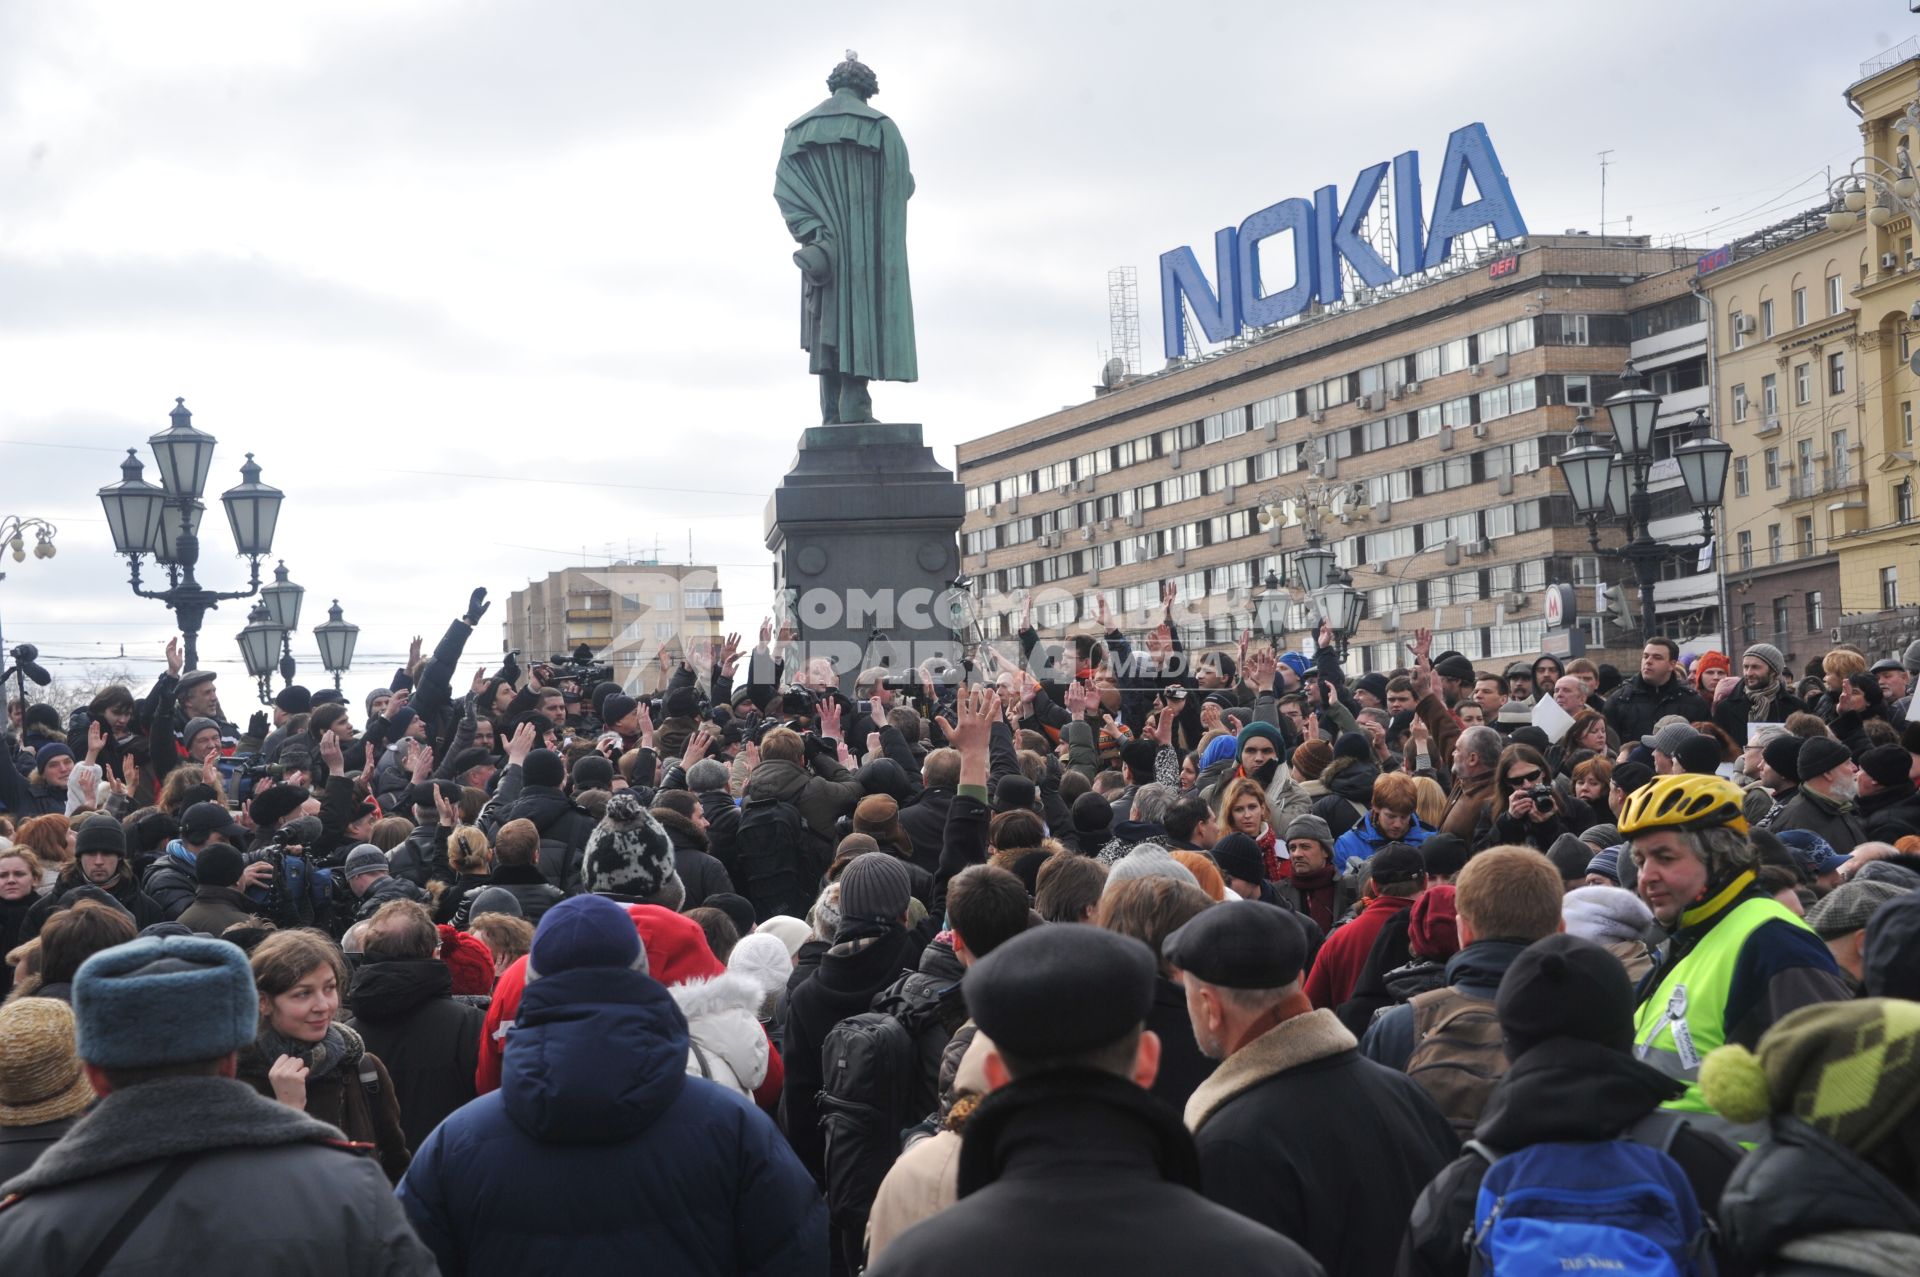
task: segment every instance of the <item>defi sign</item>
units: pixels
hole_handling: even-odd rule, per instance
[[[1525,236],[1526,227],[1483,124],[1475,122],[1455,131],[1449,138],[1431,214],[1422,228],[1419,153],[1408,151],[1392,159],[1397,262],[1390,266],[1358,232],[1386,177],[1389,163],[1380,162],[1358,173],[1344,207],[1333,184],[1317,189],[1311,201],[1295,196],[1251,214],[1237,227],[1222,228],[1215,236],[1217,290],[1208,281],[1191,247],[1184,246],[1160,255],[1164,347],[1169,360],[1186,357],[1182,305],[1189,305],[1207,340],[1224,342],[1248,328],[1270,325],[1302,313],[1316,300],[1325,305],[1343,298],[1340,263],[1344,259],[1368,287],[1381,287],[1400,277],[1435,268],[1447,260],[1455,237],[1482,227],[1492,227],[1497,239]],[[1288,232],[1292,234],[1292,283],[1278,292],[1267,292],[1262,280],[1262,242]],[[1467,176],[1471,176],[1480,198],[1462,204]]]

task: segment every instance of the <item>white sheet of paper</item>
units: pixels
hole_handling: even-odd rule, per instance
[[[1535,702],[1531,712],[1531,722],[1546,733],[1551,743],[1558,744],[1572,726],[1574,719],[1549,696]]]

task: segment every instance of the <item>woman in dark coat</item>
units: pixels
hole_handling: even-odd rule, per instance
[[[21,930],[29,911],[42,896],[37,887],[41,877],[41,868],[37,857],[26,847],[12,846],[0,851],[0,1000],[9,993],[13,983],[13,968],[4,962],[5,955],[18,943]]]
[[[1145,1025],[1161,1038],[1160,1067],[1150,1091],[1179,1111],[1194,1091],[1213,1071],[1217,1064],[1199,1051],[1182,987],[1171,979],[1171,968],[1160,955],[1166,937],[1213,904],[1200,888],[1164,877],[1136,878],[1111,887],[1102,897],[1096,920],[1098,926],[1142,941],[1153,951],[1161,969],[1155,977],[1155,999]]]
[[[390,1182],[398,1183],[410,1160],[393,1084],[382,1061],[367,1051],[357,1031],[335,1021],[350,976],[343,956],[331,942],[313,931],[297,930],[271,934],[252,951],[251,964],[259,997],[261,1022],[257,1039],[239,1052],[236,1076],[256,1091],[342,1130],[351,1141],[373,1145]]]
[[[1530,794],[1538,786],[1551,786],[1552,773],[1543,755],[1528,745],[1510,745],[1503,751],[1496,769],[1496,793],[1491,826],[1483,829],[1475,841],[1475,850],[1497,844],[1531,846],[1545,853],[1563,832],[1578,836],[1594,823],[1590,809],[1576,798],[1556,790],[1551,798],[1537,804]]]

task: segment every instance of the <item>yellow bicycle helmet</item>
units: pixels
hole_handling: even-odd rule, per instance
[[[1665,828],[1692,830],[1725,825],[1743,835],[1750,830],[1744,814],[1740,787],[1719,776],[1698,774],[1662,775],[1631,793],[1617,823],[1621,834],[1630,835]]]

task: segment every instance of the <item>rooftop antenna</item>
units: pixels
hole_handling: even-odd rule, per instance
[[[1600,173],[1600,236],[1604,239],[1606,232],[1606,203],[1607,169],[1612,162],[1607,158],[1614,152],[1610,149],[1598,152]]]
[[[1137,270],[1133,265],[1110,268],[1106,275],[1109,307],[1109,355],[1124,364],[1123,375],[1141,372],[1140,329]]]

